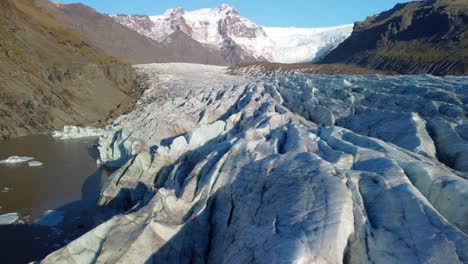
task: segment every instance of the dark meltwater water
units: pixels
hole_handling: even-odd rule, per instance
[[[24,263],[41,258],[93,227],[93,222],[92,218],[101,186],[110,173],[96,166],[97,151],[94,145],[98,138],[88,138],[61,140],[45,135],[35,135],[9,140],[0,141],[0,160],[13,156],[24,156],[31,157],[44,164],[39,167],[30,167],[27,162],[16,164],[0,164],[0,215],[8,213],[19,213],[20,219],[16,224],[8,225],[0,225],[0,257],[2,263]],[[33,223],[48,210],[53,210],[63,216],[63,221],[57,225],[39,225]]]

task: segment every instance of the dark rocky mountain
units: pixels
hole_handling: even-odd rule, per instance
[[[468,0],[425,0],[396,5],[393,9],[374,16],[368,17],[365,21],[356,23],[352,35],[324,58],[321,63],[343,63],[364,66],[370,68],[406,74],[412,74],[427,73],[437,75],[462,75],[468,73],[468,41],[466,37],[468,33]]]
[[[96,125],[127,110],[132,103],[133,85],[135,74],[131,67],[105,55],[85,38],[62,24],[44,9],[39,7],[34,0],[1,0],[0,6],[0,138],[20,136],[61,128],[66,124],[89,124]]]
[[[139,64],[145,63],[166,62],[177,62],[200,63],[219,65],[225,64],[223,59],[219,53],[204,47],[200,44],[186,38],[179,40],[182,42],[160,43],[116,22],[114,19],[107,15],[96,12],[95,10],[82,4],[55,4],[45,0],[40,0],[41,6],[46,8],[60,20],[90,40],[92,44],[104,51],[108,55],[113,56],[121,60]]]
[[[188,62],[204,64],[217,65],[226,65],[226,63],[221,55],[216,51],[211,50],[204,46],[200,43],[195,40],[182,31],[176,31],[165,38],[161,43],[166,46],[171,48],[172,52],[171,57],[171,62]]]
[[[188,12],[179,7],[167,11],[162,18],[152,21],[149,16],[141,15],[130,15],[120,14],[113,16],[113,19],[120,24],[154,40],[173,48],[178,51],[172,58],[180,61],[181,54],[185,54],[185,56],[194,56],[200,59],[213,57],[204,55],[208,52],[212,54],[219,54],[221,61],[207,64],[216,64],[237,65],[243,63],[250,63],[267,60],[263,57],[256,57],[236,42],[233,38],[246,38],[253,39],[257,37],[267,37],[261,26],[250,23],[246,23],[237,11],[231,7],[224,5],[222,7],[211,10],[206,14],[197,16],[198,21],[193,25],[193,21],[187,21],[186,16]],[[210,34],[220,34],[216,39],[219,43],[210,43],[204,38],[210,38]],[[194,33],[198,38],[193,38]],[[205,21],[202,19],[208,19],[209,21]]]

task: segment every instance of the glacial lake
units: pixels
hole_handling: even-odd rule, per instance
[[[63,140],[57,139],[47,135],[35,135],[7,140],[0,141],[0,161],[13,156],[21,156],[32,157],[44,165],[36,167],[30,167],[27,162],[12,164],[0,164],[0,215],[17,212],[20,218],[15,224],[5,225],[0,225],[0,245],[3,249],[0,257],[8,263],[25,263],[42,257],[93,227],[92,222],[92,216],[102,184],[111,173],[103,169],[98,168],[96,161],[98,154],[96,146],[97,137]],[[33,223],[49,210],[63,213],[63,223],[57,226],[51,225],[42,226]]]
[[[0,164],[0,215],[5,213],[18,212],[21,218],[27,223],[33,221],[42,216],[45,211],[58,208],[70,202],[81,199],[83,195],[87,194],[95,197],[84,197],[88,199],[97,198],[102,181],[107,175],[106,171],[99,169],[96,164],[97,151],[94,146],[97,142],[97,138],[87,138],[63,140],[57,139],[47,135],[36,135],[9,140],[0,141],[0,160],[13,156],[23,156],[32,157],[44,165],[36,167],[30,167],[27,162],[14,164]]]

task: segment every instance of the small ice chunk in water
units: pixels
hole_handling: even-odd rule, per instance
[[[0,192],[3,193],[10,192],[8,191],[14,190],[12,188],[4,187]]]
[[[34,159],[33,157],[26,157],[16,156],[12,156],[4,160],[0,160],[0,164],[13,164],[26,162],[30,161]]]
[[[18,220],[19,216],[19,214],[15,212],[16,213],[9,213],[1,215],[0,216],[0,225],[6,225],[11,224]]]
[[[44,164],[38,161],[31,161],[27,163],[29,164],[28,165],[31,167],[39,167],[43,165]]]
[[[43,226],[53,227],[58,225],[63,221],[64,217],[64,213],[63,211],[47,210],[42,217],[34,222],[34,224],[40,225]]]

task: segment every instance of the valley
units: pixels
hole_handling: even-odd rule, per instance
[[[0,263],[341,263],[351,264],[372,263],[468,263],[468,89],[467,2],[460,0],[426,0],[401,3],[379,14],[371,14],[361,22],[337,23],[349,14],[359,18],[357,8],[382,7],[389,3],[356,1],[351,11],[348,0],[339,6],[329,3],[270,2],[266,5],[243,1],[206,8],[196,1],[180,0],[180,8],[163,2],[150,5],[141,1],[104,3],[92,0],[75,4],[66,0],[1,0],[0,7]],[[291,16],[276,15],[274,23],[267,19],[278,10]],[[304,27],[290,27],[301,16]],[[326,16],[327,7],[338,15]],[[319,22],[328,27],[307,27]]]

